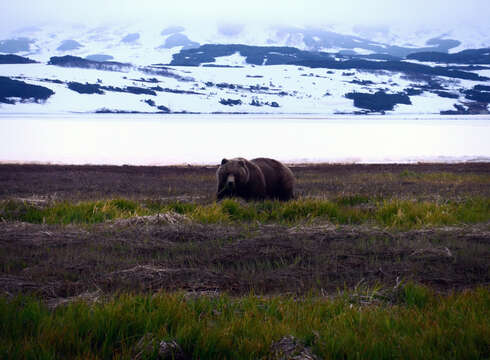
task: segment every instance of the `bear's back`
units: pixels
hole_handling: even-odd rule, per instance
[[[293,193],[295,181],[294,175],[290,169],[280,162],[274,159],[266,158],[258,158],[249,160],[260,168],[264,176],[266,184],[266,192],[268,197],[273,198],[278,198],[282,200],[288,200],[293,198]]]

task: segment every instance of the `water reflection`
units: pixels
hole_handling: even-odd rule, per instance
[[[263,156],[272,157],[288,162],[361,162],[465,161],[477,159],[490,161],[490,116],[457,116],[453,117],[427,116],[307,116],[295,115],[132,115],[108,114],[22,115],[0,114],[0,162],[39,162],[43,163],[164,165],[169,164],[216,164],[224,157],[242,156],[248,158]]]

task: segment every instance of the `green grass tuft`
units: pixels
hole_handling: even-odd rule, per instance
[[[348,196],[344,196],[338,197],[335,201],[338,205],[349,206],[354,206],[356,205],[369,203],[371,200],[369,197],[361,195],[352,195]]]
[[[432,299],[434,299],[434,295],[432,291],[428,288],[416,285],[412,283],[409,283],[403,287],[401,291],[401,301],[405,304],[409,306],[414,306],[418,308],[423,308],[427,306]]]
[[[91,202],[81,202],[77,203],[63,202],[55,203],[49,206],[43,207],[23,202],[9,201],[3,202],[0,206],[0,218],[7,220],[15,220],[33,223],[64,224],[91,224],[98,223],[118,218],[125,218],[138,215],[145,215],[150,213],[137,203],[124,199],[115,199],[115,200]]]

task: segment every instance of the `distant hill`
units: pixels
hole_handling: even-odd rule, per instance
[[[184,49],[174,55],[170,65],[179,66],[198,66],[204,63],[214,62],[217,57],[229,56],[237,53],[246,58],[247,64],[260,65],[272,65],[293,64],[299,61],[315,61],[333,59],[331,54],[316,52],[304,51],[291,47],[282,47],[252,46],[237,44],[224,45],[218,44],[209,44],[191,49]]]
[[[443,53],[439,52],[419,52],[408,55],[406,59],[410,59],[427,62],[447,63],[466,64],[490,64],[490,48],[485,48],[481,49],[471,49],[452,54]]]
[[[449,69],[442,67],[434,67],[402,61],[372,61],[369,59],[358,58],[342,60],[331,54],[320,52],[305,51],[290,47],[267,47],[232,44],[230,45],[205,45],[192,49],[184,49],[174,55],[170,65],[177,66],[198,66],[202,64],[215,62],[218,57],[230,56],[237,53],[244,57],[247,64],[258,65],[294,65],[305,66],[315,68],[338,69],[346,70],[351,69],[378,70],[394,71],[408,73],[416,73],[430,75],[446,76],[452,78],[475,80],[485,81],[489,79],[470,72]]]
[[[23,64],[36,63],[36,61],[20,56],[11,54],[5,55],[1,55],[0,53],[0,64]]]

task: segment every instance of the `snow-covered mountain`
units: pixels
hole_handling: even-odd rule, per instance
[[[197,47],[204,44],[237,44],[263,46],[291,46],[302,50],[330,52],[334,53],[339,51],[362,54],[384,53],[396,56],[404,56],[410,53],[424,51],[432,51],[455,52],[471,48],[483,48],[490,47],[490,26],[485,27],[446,29],[420,29],[416,31],[398,28],[355,26],[350,27],[328,26],[321,28],[309,28],[277,26],[220,24],[214,27],[194,25],[180,26],[163,26],[148,24],[137,24],[110,26],[91,28],[81,25],[68,24],[63,26],[47,25],[40,27],[29,27],[4,35],[0,42],[0,52],[28,56],[39,61],[48,61],[50,57],[68,54],[83,57],[92,56],[92,59],[109,59],[141,65],[170,62],[173,54],[183,48]]]
[[[422,30],[415,32],[398,29],[355,27],[341,29],[337,27],[309,28],[221,24],[215,27],[135,25],[128,26],[110,26],[95,28],[74,25],[33,27],[6,34],[0,42],[0,112],[180,112],[317,113],[327,114],[363,112],[432,113],[447,111],[462,113],[485,113],[490,99],[490,29]],[[28,63],[26,57],[37,62]],[[472,48],[479,51],[461,51]],[[6,54],[22,56],[16,58]]]

